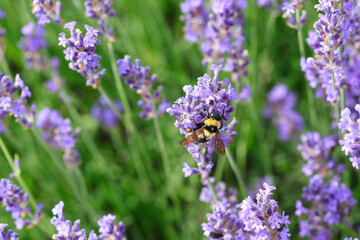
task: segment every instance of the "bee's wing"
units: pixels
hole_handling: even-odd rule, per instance
[[[185,137],[180,143],[180,145],[185,146],[195,143],[197,143],[199,140],[196,132],[195,132],[190,135]],[[198,129],[197,131],[199,131]]]
[[[213,148],[217,154],[218,153],[220,155],[224,155],[225,153],[225,147],[223,141],[222,141],[220,132],[217,132],[215,136],[213,138],[210,144],[211,144],[211,148]]]

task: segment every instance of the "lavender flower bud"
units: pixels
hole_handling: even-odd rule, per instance
[[[226,201],[232,204],[238,203],[237,192],[235,189],[231,188],[227,189],[225,183],[223,182],[218,182],[216,186],[214,187],[215,193],[219,201]],[[214,201],[214,199],[212,193],[208,186],[208,183],[206,182],[201,191],[200,198],[199,198],[201,202],[210,203]],[[211,181],[212,185],[215,180],[214,178],[210,178],[210,183]]]
[[[32,7],[33,7],[32,11],[35,15],[35,16],[38,20],[38,25],[44,26],[45,25],[49,23],[53,20],[53,23],[59,24],[61,23],[61,19],[60,15],[62,7],[60,1],[57,1],[55,4],[53,0],[31,0],[32,2]]]
[[[46,70],[46,66],[44,57],[42,57],[41,51],[48,48],[48,44],[45,38],[45,31],[43,27],[32,22],[22,27],[21,32],[23,36],[20,41],[19,46],[24,53],[25,65],[27,69],[32,69],[44,71]]]
[[[140,118],[151,119],[155,117],[163,115],[166,109],[170,107],[170,103],[166,101],[166,99],[160,96],[163,88],[162,86],[158,86],[154,92],[153,87],[157,79],[157,75],[154,74],[150,76],[150,67],[142,67],[139,59],[135,60],[133,65],[130,60],[130,56],[125,56],[125,59],[119,59],[117,63],[118,65],[118,70],[120,77],[125,78],[125,83],[128,84],[131,89],[135,91],[140,95],[142,99],[138,101],[138,105],[144,110],[140,114]]]
[[[119,120],[117,116],[110,107],[106,99],[101,96],[100,97],[98,103],[94,104],[91,110],[91,113],[96,120],[106,128],[111,128],[116,126]],[[118,100],[113,102],[115,106],[119,112],[123,112],[123,107],[120,101]]]
[[[306,21],[306,12],[307,11],[303,10],[303,3],[307,0],[291,0],[291,2],[284,1],[282,5],[282,9],[284,12],[282,17],[287,19],[287,25],[292,28],[297,29],[300,27],[301,28],[305,25]],[[299,27],[298,24],[296,21],[295,16],[296,10],[301,11],[301,15],[299,21]]]
[[[348,156],[350,152],[350,160],[354,168],[359,169],[360,159],[360,146],[359,142],[360,132],[359,125],[360,121],[358,117],[355,122],[352,117],[352,113],[349,108],[345,108],[341,113],[340,124],[339,122],[338,126],[341,132],[347,131],[346,132],[343,139],[339,140],[339,144],[342,146],[341,149]],[[353,113],[355,115],[360,113],[360,105],[357,104]]]
[[[65,33],[59,33],[59,45],[65,47],[67,46],[66,50],[63,51],[65,55],[66,60],[70,61],[69,68],[80,73],[82,75],[87,78],[86,85],[90,85],[94,88],[100,87],[100,80],[105,75],[106,69],[100,70],[100,63],[101,57],[95,53],[95,48],[101,42],[96,38],[98,35],[100,30],[97,30],[88,25],[84,25],[87,31],[85,35],[83,35],[80,29],[74,29],[76,22],[75,21],[64,24],[64,28],[70,29],[71,37],[66,39]]]
[[[100,239],[107,239],[122,240],[126,240],[125,236],[124,235],[126,231],[125,226],[122,222],[117,222],[119,223],[115,225],[113,222],[116,218],[117,217],[111,214],[107,214],[109,215],[104,215],[98,222],[100,235]]]
[[[4,228],[9,224],[6,224],[0,223],[0,239],[3,240],[18,240],[19,238],[18,239],[18,234],[17,234],[11,229],[10,228],[6,234]]]
[[[0,181],[0,201],[5,208],[6,212],[11,212],[12,217],[15,221],[16,228],[19,230],[26,226],[33,226],[37,224],[41,220],[42,216],[41,212],[43,207],[41,204],[37,204],[37,209],[34,215],[33,219],[26,218],[28,214],[31,214],[31,209],[28,205],[29,195],[22,190],[19,186],[13,184],[11,180],[2,178]],[[1,227],[0,228],[2,231]]]
[[[292,135],[297,133],[301,131],[303,127],[303,122],[302,117],[299,113],[294,110],[294,108],[297,98],[294,93],[289,91],[286,85],[282,84],[277,84],[268,94],[268,103],[264,109],[263,112],[264,117],[271,120],[277,127],[279,135],[279,139],[283,141],[288,141]]]
[[[90,18],[97,19],[100,29],[99,35],[107,37],[110,41],[114,41],[114,32],[113,28],[110,28],[109,24],[108,19],[114,17],[116,13],[116,11],[112,9],[111,9],[113,2],[113,0],[85,0],[85,15]]]

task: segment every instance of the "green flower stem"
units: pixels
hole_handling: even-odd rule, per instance
[[[138,150],[134,154],[138,159],[134,160],[139,162],[148,169],[152,169],[153,168],[149,165],[150,161],[147,152],[138,132],[133,123],[131,115],[131,109],[124,89],[123,84],[118,74],[117,70],[116,61],[113,48],[112,42],[107,41],[108,52],[109,52],[112,71],[115,79],[115,82],[119,97],[124,107],[124,124],[129,134],[133,138],[132,140],[137,146]],[[140,151],[141,157],[138,156]]]
[[[4,54],[3,48],[0,47],[0,64],[2,69],[6,76],[7,75],[11,75],[11,72],[8,65],[7,61],[5,57],[5,52]]]
[[[318,120],[314,95],[308,83],[305,83],[306,87],[307,96],[309,104],[310,119],[312,127],[315,129],[318,129]],[[297,33],[299,49],[301,57],[306,57],[304,43],[304,41],[300,19],[300,14],[299,10],[296,9],[296,17],[297,29]]]
[[[39,142],[49,155],[53,162],[55,164],[59,171],[63,176],[63,177],[69,185],[76,197],[78,195],[82,206],[84,210],[89,216],[93,224],[96,224],[98,219],[98,215],[97,215],[89,202],[90,197],[89,199],[87,192],[85,195],[84,193],[85,189],[80,189],[76,186],[69,173],[69,171],[66,171],[66,166],[60,163],[59,159],[44,141],[41,137],[37,130],[33,127],[32,126],[31,130],[33,134]]]
[[[37,207],[36,202],[31,192],[26,184],[23,180],[21,176],[21,170],[16,168],[14,164],[14,161],[9,152],[9,151],[6,146],[1,137],[0,138],[0,147],[2,150],[8,163],[9,164],[12,171],[15,175],[15,177],[20,186],[29,196],[29,202],[33,210],[36,211]],[[44,219],[38,223],[41,230],[47,234],[48,236],[52,236],[51,228],[50,221],[48,217],[44,217]],[[32,213],[27,213],[28,215],[32,220],[37,221]],[[15,157],[19,160],[19,155]]]
[[[226,155],[229,161],[231,167],[234,173],[238,183],[239,191],[240,189],[241,199],[246,197],[247,196],[246,189],[245,185],[242,179],[240,171],[236,164],[230,151],[228,147],[226,150]]]

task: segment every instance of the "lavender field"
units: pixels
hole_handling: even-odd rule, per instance
[[[0,240],[34,239],[83,240],[121,240],[200,239],[223,240],[264,239],[359,239],[360,231],[360,3],[355,0],[56,0],[0,0]]]

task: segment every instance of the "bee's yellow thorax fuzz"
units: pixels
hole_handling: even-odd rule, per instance
[[[209,126],[213,125],[217,127],[219,130],[220,126],[220,122],[218,120],[211,118],[207,119],[204,121],[205,126],[206,125]]]

